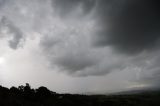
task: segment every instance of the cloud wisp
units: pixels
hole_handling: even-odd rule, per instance
[[[9,36],[4,36],[2,37],[6,37],[10,40],[8,40],[9,46],[13,49],[17,49],[20,45],[21,47],[20,43],[23,42],[24,39],[23,34],[18,27],[15,26],[10,20],[5,17],[2,17],[0,21],[0,26],[1,24],[0,29],[3,36],[3,33],[7,33],[4,35],[8,35]]]

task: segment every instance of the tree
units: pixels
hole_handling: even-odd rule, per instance
[[[30,83],[26,83],[26,86],[24,86],[24,92],[26,92],[30,93],[31,92],[31,88],[29,84]]]
[[[18,94],[19,92],[20,94],[20,90],[17,88],[13,86],[10,88],[10,92]]]
[[[43,99],[41,98],[45,98],[51,96],[52,92],[50,90],[43,86],[42,86],[37,89],[36,90],[36,94],[39,98]]]
[[[22,92],[24,91],[24,87],[25,86],[21,85],[17,88]]]

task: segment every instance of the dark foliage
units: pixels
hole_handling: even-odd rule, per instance
[[[118,95],[107,95],[109,96],[103,95],[88,95],[68,94],[58,94],[55,92],[50,91],[50,90],[45,87],[42,86],[37,89],[32,89],[28,83],[27,82],[25,86],[22,85],[17,88],[18,87],[11,87],[10,89],[0,86],[0,106],[62,106],[66,105],[71,106],[159,106],[160,104],[160,92],[158,91],[134,94]]]

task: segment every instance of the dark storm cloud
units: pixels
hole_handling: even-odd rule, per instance
[[[55,13],[61,16],[62,23],[65,22],[66,17],[71,19],[77,18],[73,16],[78,14],[78,18],[87,16],[92,16],[89,18],[93,19],[97,23],[93,25],[95,29],[93,35],[85,35],[91,37],[93,41],[94,45],[94,49],[98,50],[97,46],[100,47],[109,47],[119,52],[127,54],[137,54],[130,58],[134,58],[137,59],[136,55],[142,53],[142,51],[149,50],[154,52],[154,47],[157,47],[158,42],[160,38],[159,32],[160,20],[159,8],[158,1],[154,0],[150,1],[151,0],[140,0],[142,1],[136,0],[52,0],[52,6]],[[90,58],[89,56],[83,55],[89,53],[85,50],[92,50],[92,48],[86,45],[82,45],[89,41],[84,38],[82,39],[77,38],[70,41],[62,39],[63,44],[58,42],[58,46],[60,44],[63,48],[64,42],[67,41],[67,45],[72,45],[71,42],[76,42],[80,45],[86,47],[85,49],[79,49],[79,47],[76,48],[71,46],[69,50],[65,48],[62,52],[63,55],[57,55],[57,59],[50,59],[51,63],[53,63],[61,67],[65,70],[72,72],[85,72],[89,75],[95,74],[96,75],[101,75],[101,73],[107,73],[118,69],[122,70],[128,67],[128,63],[136,67],[139,62],[128,59],[119,58],[119,54],[115,55],[115,59],[111,58],[110,61],[112,63],[108,63],[108,59],[105,58],[101,61],[105,61],[98,64],[94,62],[94,56]],[[54,51],[54,47],[57,43],[56,39],[46,39],[43,45],[43,47],[48,49],[48,52],[50,55],[49,51]],[[73,54],[66,52],[70,50],[80,51],[79,54],[74,55]],[[90,67],[92,70],[96,70],[91,72],[92,71],[86,72]],[[95,56],[102,55],[98,51]],[[79,34],[75,34],[75,36],[82,36],[80,32]],[[121,64],[121,60],[125,60],[123,64]],[[98,70],[102,70],[104,71],[95,72]],[[144,61],[146,61],[145,57],[142,61]],[[67,23],[68,27],[70,23]],[[151,55],[148,52],[147,55]],[[111,68],[115,66],[117,68]],[[66,34],[64,31],[64,36]],[[106,54],[107,52],[109,50],[106,50]],[[93,53],[93,52],[89,54],[91,55]],[[144,63],[142,62],[142,67]],[[79,41],[83,41],[79,43]],[[105,50],[101,53],[105,52]],[[115,60],[119,62],[115,62]],[[83,32],[83,30],[80,31]],[[59,36],[61,35],[56,35]]]
[[[61,17],[58,17],[59,21],[54,24],[59,24],[61,25],[52,30],[45,36],[41,40],[40,44],[49,62],[51,67],[57,67],[60,71],[69,73],[69,75],[82,76],[100,76],[111,73],[115,71],[120,72],[121,70],[123,74],[128,74],[124,71],[130,73],[129,76],[133,76],[132,73],[136,76],[132,80],[145,84],[151,82],[154,86],[159,80],[159,65],[155,63],[159,63],[159,59],[154,59],[159,57],[159,52],[158,54],[159,47],[158,47],[160,39],[159,32],[159,17],[160,19],[159,11],[159,7],[157,1],[153,0],[152,1],[146,0],[86,0],[52,0],[52,7],[54,11],[55,17],[57,14]],[[95,24],[90,24],[93,29],[91,33],[89,33],[84,29],[89,21],[95,22]],[[79,21],[80,18],[87,17],[85,16],[89,17],[84,19]],[[121,55],[121,53],[129,54],[131,55]],[[94,46],[89,44],[94,42]],[[117,51],[116,53],[112,51],[113,49]],[[156,49],[153,47],[157,47]],[[122,52],[119,54],[117,53]],[[70,19],[70,21],[67,20]]]
[[[113,0],[112,2],[108,2],[104,0],[100,0],[97,9],[98,13],[95,15],[98,15],[99,22],[98,26],[99,24],[101,26],[101,30],[99,30],[96,34],[95,41],[95,45],[98,46],[111,46],[116,50],[125,53],[138,53],[144,50],[149,50],[150,48],[154,48],[155,45],[160,37],[160,4],[158,0],[124,0],[120,1],[118,0]]]
[[[160,10],[159,1],[155,0],[102,0],[52,0],[52,4],[55,10],[63,17],[70,16],[72,12],[74,12],[80,5],[81,7],[81,17],[87,15],[92,11],[94,11],[94,19],[98,21],[96,26],[94,27],[101,27],[95,32],[95,36],[93,36],[93,41],[95,46],[109,46],[113,47],[114,50],[125,53],[130,54],[138,53],[144,50],[150,50],[150,48],[154,48],[154,47],[157,43],[157,42],[160,37],[160,30],[159,32],[160,24]]]
[[[20,30],[20,29],[15,26],[8,18],[4,17],[3,16],[0,22],[1,26],[0,24],[1,28],[1,30],[7,30],[6,34],[7,32],[8,34],[9,35],[3,37],[8,37],[9,38],[9,42],[8,40],[9,43],[9,46],[13,49],[17,49],[17,47],[21,45],[19,45],[20,43],[23,39],[23,34]]]

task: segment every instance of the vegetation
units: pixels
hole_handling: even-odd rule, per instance
[[[53,92],[42,86],[37,89],[32,89],[28,83],[24,86],[22,85],[17,88],[18,87],[11,87],[10,89],[0,86],[0,106],[66,106],[64,105],[71,106],[160,106],[160,92],[156,91],[157,92],[141,93],[137,94],[117,95],[107,95],[109,96],[103,95],[88,95],[68,94],[59,94],[55,92]]]

